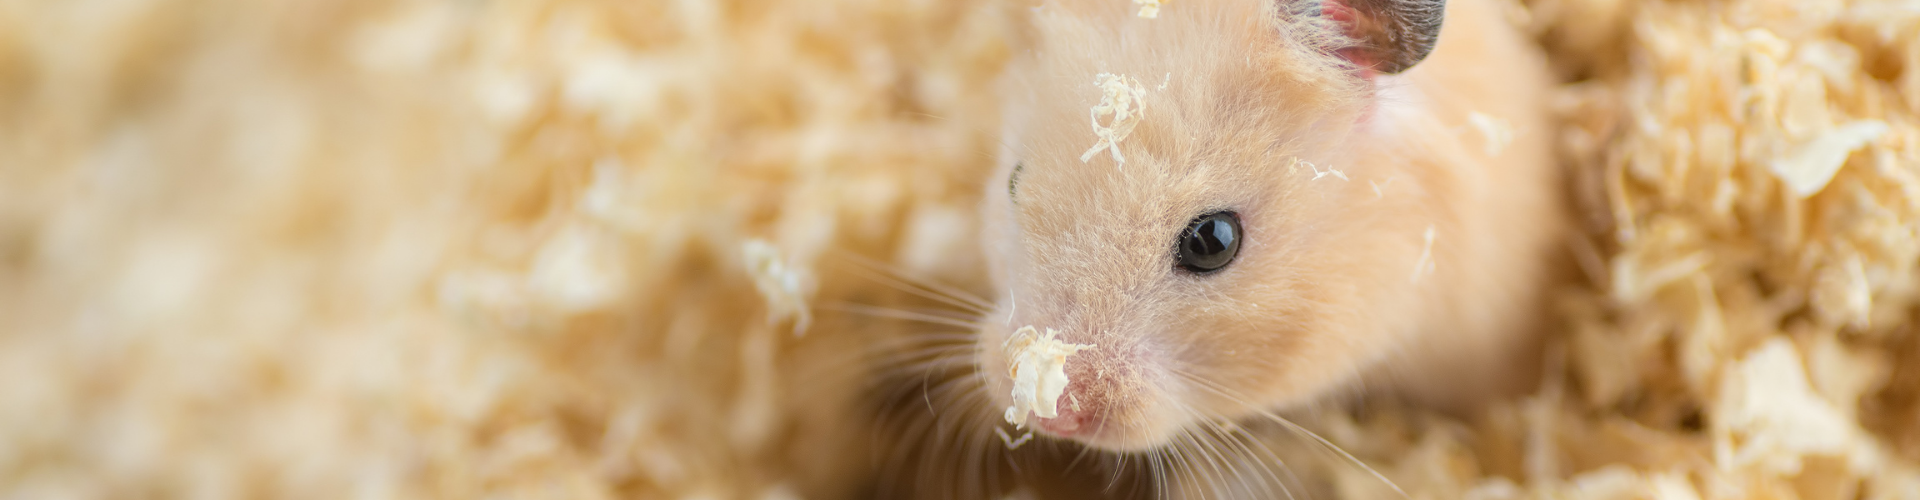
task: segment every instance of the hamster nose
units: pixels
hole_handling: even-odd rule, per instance
[[[1098,433],[1099,413],[1098,404],[1090,398],[1081,395],[1084,391],[1082,384],[1073,384],[1061,395],[1056,417],[1036,419],[1038,427],[1047,433],[1062,437],[1087,436]]]
[[[1058,417],[1038,419],[1037,424],[1045,432],[1061,437],[1073,437],[1079,435],[1084,431],[1091,432],[1091,420],[1087,412],[1061,410]]]

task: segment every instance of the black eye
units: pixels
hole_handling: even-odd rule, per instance
[[[1236,215],[1230,212],[1219,212],[1200,216],[1193,220],[1181,234],[1177,244],[1178,266],[1191,272],[1204,273],[1219,270],[1232,261],[1240,247],[1241,229]]]

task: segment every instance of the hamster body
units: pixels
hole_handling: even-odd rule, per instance
[[[1023,326],[1055,330],[1061,342],[1091,346],[1066,357],[1056,416],[1025,421],[1041,435],[1107,451],[1130,452],[1162,448],[1200,421],[1243,419],[1359,391],[1394,391],[1426,404],[1464,413],[1486,398],[1532,387],[1535,340],[1567,218],[1550,149],[1543,97],[1549,81],[1541,55],[1485,0],[1448,1],[1437,46],[1387,73],[1377,69],[1406,54],[1368,49],[1365,29],[1406,19],[1372,19],[1384,5],[1401,17],[1439,14],[1437,1],[1288,2],[1269,0],[1194,0],[1169,3],[1152,19],[1137,17],[1134,5],[1116,0],[1056,0],[1030,10],[1034,46],[1011,72],[1003,157],[983,202],[985,250],[999,294],[972,351],[981,389],[994,409],[1015,407],[1011,336]],[[1104,74],[1130,76],[1140,118],[1130,134],[1082,159],[1099,140],[1088,117],[1105,96],[1095,77]]]

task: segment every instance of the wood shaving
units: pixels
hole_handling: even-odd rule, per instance
[[[1314,176],[1309,180],[1317,180],[1328,175],[1332,175],[1344,181],[1350,181],[1347,175],[1343,172],[1337,169],[1330,167],[1325,170],[1321,170],[1315,165],[1300,159],[1296,164],[1303,164],[1308,165]]]
[[[1846,414],[1815,393],[1807,377],[1801,355],[1791,342],[1776,337],[1755,350],[1726,374],[1721,391],[1721,419],[1714,424],[1724,427],[1737,442],[1732,446],[1729,466],[1746,467],[1758,464],[1768,470],[1783,473],[1794,473],[1800,471],[1802,456],[1844,452],[1851,443],[1855,427]]]
[[[1010,361],[1009,376],[1013,382],[1012,395],[1013,403],[1005,412],[1005,421],[1023,429],[1030,414],[1045,418],[1058,417],[1057,400],[1070,382],[1064,371],[1067,357],[1080,351],[1093,348],[1093,345],[1071,344],[1056,340],[1057,332],[1050,328],[1039,334],[1033,326],[1024,326],[1010,336],[1004,346]]]
[[[1389,175],[1385,182],[1378,182],[1370,178],[1368,181],[1373,190],[1376,195],[1376,199],[1384,199],[1384,190],[1391,187],[1393,183],[1397,178],[1397,175]]]
[[[1828,130],[1792,150],[1785,156],[1768,163],[1770,170],[1781,179],[1795,195],[1804,198],[1817,193],[1824,188],[1847,161],[1850,154],[1887,133],[1889,128],[1886,123],[1875,120],[1862,120]]]
[[[1100,72],[1096,77],[1095,86],[1101,89],[1103,94],[1101,103],[1091,108],[1090,115],[1093,130],[1097,138],[1096,144],[1079,158],[1085,163],[1101,150],[1108,150],[1117,164],[1123,164],[1125,160],[1120,151],[1119,143],[1128,136],[1143,117],[1143,100],[1145,88],[1131,77]],[[1101,122],[1102,116],[1110,116],[1106,123]]]
[[[1006,449],[1011,450],[1017,449],[1033,439],[1034,435],[1031,431],[1026,432],[1019,438],[1012,438],[1003,428],[995,427],[994,431],[1003,443]]]
[[[1410,282],[1418,282],[1422,277],[1432,274],[1435,264],[1432,257],[1432,249],[1436,234],[1435,226],[1429,224],[1423,234],[1423,250],[1410,277]]]
[[[615,253],[618,249],[602,229],[584,223],[568,226],[550,239],[539,249],[529,274],[527,287],[548,306],[569,311],[585,311],[604,307],[619,297],[627,284],[620,276],[624,267]]]
[[[1141,18],[1157,18],[1162,3],[1167,0],[1133,0],[1133,3],[1140,6],[1137,16]]]
[[[767,303],[769,324],[776,324],[794,318],[793,330],[794,335],[803,335],[811,323],[811,312],[807,306],[806,293],[807,274],[789,264],[781,255],[778,249],[771,244],[762,240],[750,240],[742,245],[744,264],[756,287]]]
[[[1484,142],[1483,151],[1490,157],[1498,156],[1513,140],[1514,131],[1510,123],[1504,120],[1478,112],[1471,112],[1468,116],[1468,123],[1481,134]]]

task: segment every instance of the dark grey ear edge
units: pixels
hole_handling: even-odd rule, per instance
[[[1444,16],[1445,0],[1343,0],[1356,14],[1352,33],[1361,50],[1374,65],[1371,69],[1384,74],[1396,74],[1411,68],[1429,55],[1437,42]]]

